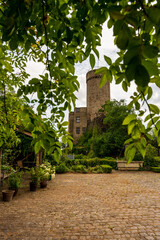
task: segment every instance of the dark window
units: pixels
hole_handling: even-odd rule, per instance
[[[80,134],[80,127],[76,127],[76,134]]]
[[[80,112],[80,108],[76,108],[76,112]]]
[[[76,122],[79,123],[80,123],[80,116],[77,116],[76,118]]]
[[[82,129],[82,130],[83,135],[86,131],[86,128],[84,126]]]

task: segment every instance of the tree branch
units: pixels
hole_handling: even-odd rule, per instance
[[[151,120],[153,125],[155,126],[156,130],[158,130],[156,126],[154,121],[153,120],[151,113],[150,107],[146,98],[145,97],[143,92],[141,92],[142,95],[147,106],[149,110]]]

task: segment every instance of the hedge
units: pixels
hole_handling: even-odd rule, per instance
[[[112,171],[112,167],[108,165],[100,165],[100,166],[102,169],[104,173],[111,173]]]
[[[160,167],[153,167],[150,169],[154,172],[160,173]]]

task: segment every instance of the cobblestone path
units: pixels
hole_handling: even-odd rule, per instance
[[[0,240],[10,239],[15,240],[60,240],[93,239],[97,240],[101,239],[120,240],[160,240],[160,174],[149,172],[117,172],[110,174],[70,174],[56,175],[56,178],[49,183],[47,189],[40,189],[36,192],[30,192],[27,189],[22,195],[21,190],[12,202],[4,202],[0,201]]]

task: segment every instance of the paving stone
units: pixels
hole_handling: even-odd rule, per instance
[[[29,192],[29,188],[20,189],[18,195],[14,198],[12,202],[7,203],[0,201],[0,240],[74,240],[98,240],[102,239],[107,240],[160,240],[160,179],[159,175],[151,172],[120,172],[116,171],[111,174],[70,174],[56,175],[56,178],[48,183],[48,186],[46,190],[39,189],[35,192]]]

